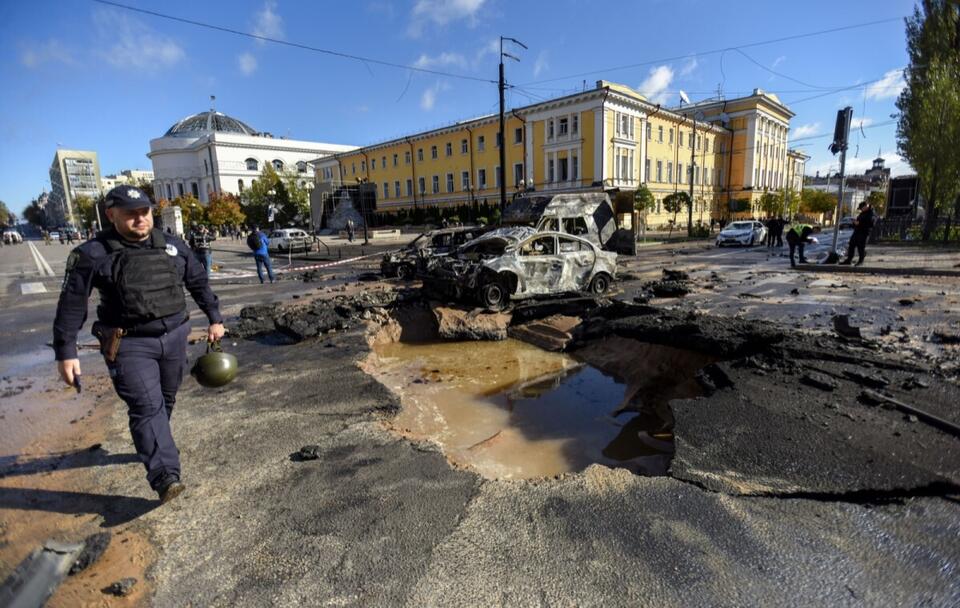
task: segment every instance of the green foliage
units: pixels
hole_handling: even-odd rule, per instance
[[[274,220],[279,225],[299,224],[309,219],[309,198],[308,191],[298,185],[298,177],[296,173],[278,174],[271,164],[266,162],[259,178],[242,194],[243,211],[251,222],[264,226],[268,225],[269,209],[271,205],[276,209]]]
[[[663,208],[668,212],[674,214],[674,220],[676,219],[676,215],[685,207],[689,207],[691,204],[691,200],[688,193],[683,191],[680,191],[667,195],[663,200]]]
[[[762,212],[767,216],[772,216],[781,217],[784,212],[784,207],[783,196],[778,192],[765,192],[759,199],[759,206]]]
[[[208,224],[205,213],[205,209],[198,200],[188,193],[187,195],[173,199],[169,204],[173,206],[180,207],[182,220],[185,230],[189,231],[189,227],[193,224]]]
[[[836,207],[837,203],[837,197],[830,193],[822,191],[810,189],[804,189],[801,195],[800,208],[800,212],[811,214],[832,213]]]
[[[729,202],[730,211],[736,213],[745,212],[750,210],[750,199],[744,198],[734,199]]]
[[[909,64],[905,71],[906,85],[895,103],[900,111],[897,129],[898,150],[916,171],[920,179],[920,188],[925,201],[926,221],[922,240],[928,240],[940,211],[955,201],[960,193],[960,154],[956,154],[955,147],[960,138],[960,8],[954,0],[922,0],[923,9],[915,7],[914,14],[905,22]]]
[[[97,215],[96,206],[96,201],[88,196],[78,195],[73,202],[76,215],[75,219],[79,221],[80,226],[85,227],[92,226],[96,226]]]
[[[5,227],[13,225],[16,221],[16,216],[12,213],[4,202],[0,200],[0,227]]]
[[[882,191],[874,191],[869,193],[865,200],[869,203],[876,213],[881,216],[885,214],[887,197]]]
[[[45,228],[46,214],[44,208],[36,198],[23,210],[23,217],[31,224],[40,228]]]
[[[655,209],[656,205],[656,201],[654,196],[645,184],[641,184],[637,190],[634,193],[633,201],[635,210],[641,214],[645,220],[647,214]]]
[[[229,193],[225,193],[221,195],[211,195],[210,200],[206,209],[206,216],[210,224],[218,226],[229,225],[243,225],[246,220],[246,216],[241,209],[239,199],[234,195]]]

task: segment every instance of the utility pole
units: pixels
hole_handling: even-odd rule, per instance
[[[853,108],[850,105],[838,111],[835,128],[834,140],[830,147],[831,152],[835,154],[840,151],[840,181],[838,191],[838,202],[835,214],[834,222],[833,251],[837,253],[837,246],[839,231],[839,223],[843,205],[845,180],[845,161],[848,144],[849,129],[852,121]]]
[[[500,36],[499,84],[499,155],[500,169],[499,173],[500,189],[500,205],[501,223],[505,212],[506,202],[506,172],[505,137],[504,102],[505,80],[504,64],[503,59],[507,57],[519,62],[519,58],[504,52],[503,49],[503,43],[505,40],[513,42],[525,49],[529,48],[521,42],[513,38]]]

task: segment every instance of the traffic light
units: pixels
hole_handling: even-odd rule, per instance
[[[833,141],[829,149],[834,155],[847,148],[848,139],[853,110],[850,105],[840,110],[838,110]]]

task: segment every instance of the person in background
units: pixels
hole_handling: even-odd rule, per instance
[[[804,265],[808,263],[804,255],[804,246],[808,243],[816,244],[818,241],[813,235],[820,232],[820,228],[811,226],[807,224],[794,224],[787,233],[786,237],[789,248],[790,267],[795,267],[794,257],[795,251],[799,251],[799,263]]]
[[[854,265],[859,267],[863,263],[865,256],[865,249],[867,240],[875,223],[875,214],[870,204],[864,201],[860,203],[859,208],[860,212],[854,222],[854,228],[853,233],[847,245],[847,258],[839,263],[842,265],[850,265],[854,254],[855,249],[858,253],[858,260]]]
[[[254,226],[253,229],[247,237],[247,244],[253,253],[256,264],[257,272],[260,283],[264,283],[263,270],[265,267],[270,283],[274,283],[275,279],[273,274],[270,260],[268,247],[269,243],[267,236],[260,231],[258,226]]]

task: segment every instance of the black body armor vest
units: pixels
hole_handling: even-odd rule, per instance
[[[103,291],[103,306],[106,317],[100,315],[103,323],[115,323],[124,329],[179,313],[183,313],[186,309],[182,280],[173,256],[167,252],[168,247],[161,231],[153,229],[150,236],[152,247],[128,247],[118,240],[109,237],[102,240],[112,258],[111,267],[111,288]]]

